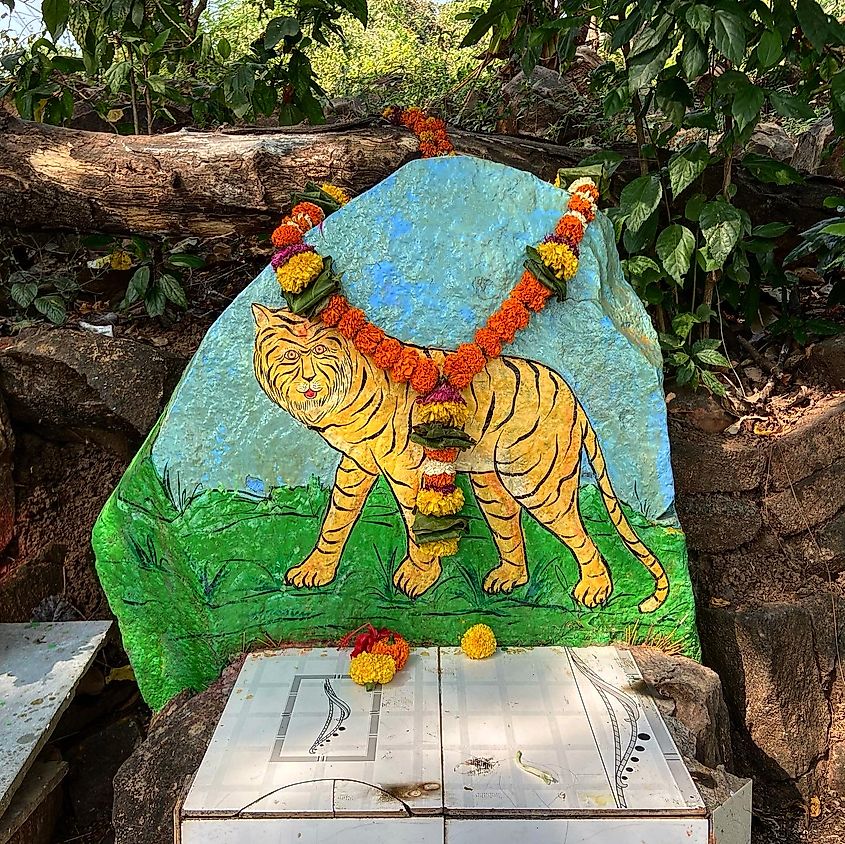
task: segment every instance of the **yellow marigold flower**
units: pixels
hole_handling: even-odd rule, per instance
[[[363,652],[352,658],[350,663],[349,676],[357,685],[370,686],[377,684],[386,684],[392,680],[396,671],[396,663],[393,657],[388,654],[379,654],[367,652]]]
[[[428,404],[418,405],[420,422],[437,422],[462,427],[468,419],[469,413],[468,407],[465,403],[451,402],[432,402]]]
[[[320,189],[327,194],[341,206],[346,204],[350,198],[346,191],[339,187],[329,183],[325,183],[320,186]]]
[[[495,636],[491,628],[484,624],[476,624],[468,629],[464,634],[461,640],[461,649],[465,655],[472,659],[483,659],[489,657],[495,652],[497,645]]]
[[[319,275],[323,268],[323,260],[317,253],[308,251],[293,255],[288,261],[277,269],[276,273],[278,281],[283,291],[296,294],[300,292],[312,282]]]
[[[430,553],[435,557],[442,558],[456,555],[458,552],[458,539],[456,538],[441,540],[435,540],[431,542],[424,543],[420,546],[428,553]]]
[[[424,515],[438,516],[455,514],[460,511],[464,504],[464,498],[462,490],[456,487],[452,492],[446,493],[438,490],[420,489],[417,494],[416,503],[417,510]]]
[[[537,249],[545,265],[551,269],[557,277],[567,280],[573,278],[578,269],[578,260],[569,247],[562,243],[546,242],[538,244]]]
[[[132,265],[132,258],[128,252],[122,250],[111,253],[109,261],[110,267],[115,270],[124,270],[129,269]]]

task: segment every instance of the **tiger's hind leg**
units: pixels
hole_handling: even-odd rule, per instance
[[[565,544],[576,558],[580,575],[572,594],[576,601],[589,608],[603,605],[611,595],[613,587],[610,573],[597,547],[586,531],[578,507],[578,497],[580,474],[580,443],[572,444],[564,455],[559,455],[557,447],[551,455],[541,455],[539,461],[535,461],[533,456],[525,458],[535,464],[529,472],[511,475],[503,473],[503,482],[515,499]]]
[[[475,498],[490,529],[500,557],[499,565],[492,569],[485,578],[482,588],[489,593],[507,593],[527,583],[529,579],[524,539],[520,522],[521,507],[505,488],[497,475],[493,472],[471,474],[470,478],[475,494]]]

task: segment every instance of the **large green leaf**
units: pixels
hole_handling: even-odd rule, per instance
[[[27,308],[32,304],[36,297],[38,292],[38,284],[34,281],[23,281],[13,283],[10,290],[11,297],[16,304],[23,309]]]
[[[705,41],[713,21],[713,11],[709,6],[702,4],[694,4],[687,9],[685,17],[686,21],[693,30]]]
[[[815,112],[805,99],[796,95],[778,91],[770,91],[768,95],[772,106],[781,116],[789,118],[806,119],[811,119],[815,117]]]
[[[727,59],[737,65],[741,64],[745,56],[746,44],[746,38],[742,18],[726,10],[719,8],[714,11],[713,18],[713,37],[717,50]]]
[[[702,209],[699,219],[699,223],[711,263],[721,267],[738,241],[742,226],[742,218],[739,211],[727,202],[719,200],[705,204]]]
[[[710,161],[710,154],[704,142],[697,142],[680,150],[671,156],[668,163],[668,169],[672,193],[676,197],[690,185],[704,172]]]
[[[757,46],[757,56],[760,68],[765,70],[774,66],[780,61],[783,55],[783,44],[780,32],[776,30],[767,30],[761,36]]]
[[[656,253],[667,273],[680,284],[689,269],[693,252],[695,247],[695,239],[691,231],[686,227],[680,224],[673,224],[668,227],[658,236],[656,244]]]
[[[184,289],[179,281],[175,276],[168,274],[163,274],[159,281],[160,288],[165,297],[175,304],[183,309],[187,309],[187,298]]]
[[[623,190],[620,197],[620,211],[625,217],[627,225],[632,231],[637,231],[650,216],[657,207],[662,196],[662,188],[659,178],[651,173],[632,180]]]
[[[266,49],[270,50],[274,48],[285,38],[293,38],[300,34],[300,24],[296,18],[289,16],[280,16],[270,20],[267,26],[264,36],[264,45]]]
[[[54,40],[58,39],[64,31],[67,23],[70,11],[70,4],[69,0],[43,0],[41,6],[42,16],[44,23]]]
[[[742,87],[735,93],[731,106],[731,112],[737,126],[740,131],[750,124],[756,123],[766,95],[763,90],[755,85],[749,84]]]
[[[695,81],[707,68],[708,53],[704,43],[700,37],[691,32],[684,34],[683,47],[680,57],[681,65],[685,78],[691,82]]]
[[[36,309],[56,325],[60,325],[65,321],[66,315],[66,308],[63,300],[60,295],[53,294],[42,296],[36,298],[33,303]]]
[[[742,165],[756,178],[761,181],[781,185],[797,184],[803,182],[804,178],[796,169],[785,163],[766,156],[755,153],[747,153],[742,160]]]
[[[797,0],[796,12],[798,21],[804,34],[818,52],[822,52],[827,44],[831,30],[829,17],[816,0]]]

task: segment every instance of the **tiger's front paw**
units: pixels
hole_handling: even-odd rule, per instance
[[[528,572],[525,566],[502,561],[500,565],[490,571],[485,578],[483,585],[484,591],[490,593],[507,593],[528,582]]]
[[[609,598],[612,591],[612,584],[609,573],[605,569],[601,572],[582,576],[573,590],[573,596],[577,602],[590,609],[605,604]]]
[[[335,578],[338,562],[314,551],[302,564],[290,568],[285,577],[287,583],[298,588],[307,587],[312,588],[322,586],[331,582]]]
[[[435,559],[427,563],[414,562],[411,558],[406,558],[394,574],[393,582],[396,587],[411,598],[416,598],[432,587],[441,574],[441,567],[439,559]]]

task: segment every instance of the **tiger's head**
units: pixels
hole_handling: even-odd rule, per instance
[[[271,309],[253,302],[252,310],[256,325],[256,334],[254,350],[254,371],[259,384],[269,398],[299,421],[308,426],[317,425],[345,402],[352,381],[354,365],[347,340],[338,333],[319,323],[314,323],[285,309]]]

